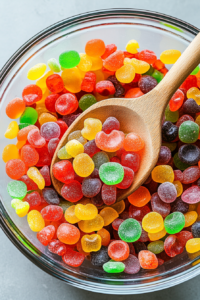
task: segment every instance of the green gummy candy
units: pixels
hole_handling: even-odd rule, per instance
[[[199,133],[199,125],[197,123],[188,120],[182,123],[179,128],[179,136],[180,140],[184,143],[195,143],[197,141]]]
[[[67,153],[66,148],[65,146],[63,147],[58,151],[57,155],[59,159],[69,159],[73,157]]]
[[[151,76],[154,72],[155,70],[152,66],[151,64],[149,70],[145,73],[142,75],[150,75]]]
[[[154,70],[153,74],[151,76],[156,79],[156,80],[158,83],[163,79],[164,75],[160,72],[158,70]]]
[[[181,161],[178,155],[178,153],[176,153],[173,158],[174,165],[180,170],[183,171],[189,167],[190,167],[192,166],[188,164]]]
[[[97,169],[99,169],[101,165],[110,161],[108,154],[102,151],[97,153],[92,157],[93,162],[94,162],[96,170]]]
[[[11,202],[11,207],[15,209],[18,207],[19,207],[19,206],[22,202],[22,200],[17,199],[13,199]]]
[[[97,103],[96,98],[95,99],[94,95],[90,94],[85,94],[87,95],[84,95],[80,98],[79,103],[79,107],[84,111],[91,106],[96,103]]]
[[[19,130],[20,130],[33,124],[27,123],[22,123],[20,124],[19,125]]]
[[[180,212],[175,212],[170,214],[165,218],[164,222],[164,226],[167,233],[171,234],[175,234],[179,232],[184,228],[185,224],[185,219],[184,215]]]
[[[78,52],[73,50],[69,50],[71,51],[67,51],[61,54],[60,54],[59,58],[59,62],[61,66],[62,67],[66,69],[74,68],[75,67],[79,64],[80,60],[80,56]]]
[[[159,241],[155,241],[148,244],[147,249],[152,252],[152,253],[157,254],[161,253],[164,249],[164,242],[160,240]]]
[[[107,162],[109,163],[105,163],[100,166],[99,173],[100,178],[105,184],[110,185],[115,185],[119,183],[123,180],[124,176],[124,171],[123,167],[119,164],[114,162]]]
[[[168,121],[172,122],[173,123],[177,122],[179,118],[179,111],[175,111],[175,112],[170,111],[169,106],[170,105],[168,105],[165,110],[165,120]]]
[[[137,220],[130,218],[123,221],[119,227],[118,232],[120,238],[124,241],[130,243],[137,241],[140,237],[142,233],[142,229],[140,224]]]
[[[15,198],[23,200],[22,199],[26,196],[27,192],[27,187],[25,183],[21,181],[13,181],[9,182],[7,186],[7,190],[10,196],[15,199]]]
[[[58,62],[55,58],[50,58],[52,59],[49,59],[47,63],[49,67],[53,72],[58,73],[62,70],[61,69],[60,66]]]
[[[20,119],[20,123],[28,123],[32,125],[34,125],[37,121],[38,117],[38,113],[37,112],[34,108],[30,107],[27,107],[24,112],[21,116]]]
[[[124,263],[120,262],[117,262],[112,260],[104,264],[103,265],[103,270],[108,273],[120,273],[124,271],[125,267]]]

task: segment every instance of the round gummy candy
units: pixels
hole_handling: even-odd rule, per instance
[[[100,166],[99,173],[100,178],[105,184],[110,185],[115,185],[119,183],[123,180],[124,176],[124,170],[123,168],[120,164],[112,162],[107,162],[109,163],[105,163]]]
[[[137,220],[130,218],[128,219],[126,219],[119,227],[118,233],[120,238],[124,241],[130,243],[137,241],[140,237],[142,233],[142,229],[140,224]]]
[[[175,234],[179,232],[184,228],[185,224],[185,219],[184,215],[180,212],[174,212],[167,216],[164,221],[164,226],[167,233],[171,234]]]
[[[21,181],[13,181],[9,182],[7,186],[7,190],[9,194],[12,198],[22,199],[26,196],[27,192],[27,187],[25,183]]]
[[[23,113],[20,118],[20,123],[28,123],[34,125],[36,122],[38,118],[38,114],[36,110],[35,109],[31,107],[27,107]]]
[[[96,103],[97,103],[97,101],[95,97],[93,96],[95,95],[90,94],[86,94],[84,95],[83,95],[79,101],[79,107],[84,111],[92,105]]]
[[[62,67],[66,69],[74,68],[75,67],[79,64],[80,60],[80,56],[78,52],[73,50],[69,51],[67,51],[61,54],[60,54],[59,58],[59,62],[61,66]]]
[[[108,262],[103,265],[103,268],[105,272],[110,273],[119,273],[123,272],[125,268],[125,264],[121,262],[116,262],[112,260]]]
[[[199,125],[192,121],[186,121],[182,123],[179,128],[179,136],[180,140],[184,143],[193,143],[197,141],[199,133]]]

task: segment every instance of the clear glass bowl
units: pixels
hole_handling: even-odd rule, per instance
[[[8,102],[13,98],[21,95],[22,90],[25,85],[30,84],[26,76],[29,68],[39,62],[45,62],[52,57],[58,58],[59,54],[67,50],[74,49],[80,52],[84,52],[85,43],[92,38],[100,38],[104,40],[106,44],[115,43],[119,49],[124,49],[127,42],[131,39],[136,39],[139,43],[142,49],[150,49],[154,51],[159,55],[163,50],[170,49],[176,49],[183,51],[199,31],[198,29],[189,24],[178,19],[161,14],[147,11],[130,9],[115,9],[90,12],[72,17],[64,20],[53,25],[44,30],[25,43],[9,60],[2,69],[0,75],[0,147],[0,154],[8,142],[4,137],[4,133],[10,121],[5,113],[5,108]],[[84,289],[100,293],[119,294],[135,294],[148,292],[163,289],[185,281],[199,274],[200,274],[200,268],[197,254],[189,258],[186,252],[172,259],[157,269],[152,271],[142,270],[139,274],[133,275],[122,274],[118,275],[104,273],[101,268],[94,268],[87,259],[80,268],[71,268],[64,264],[61,259],[47,251],[38,241],[35,234],[29,229],[26,219],[17,217],[10,204],[11,200],[6,191],[6,185],[10,181],[5,172],[5,166],[2,160],[0,162],[0,224],[5,233],[17,248],[33,262],[42,269],[52,275],[74,286]]]

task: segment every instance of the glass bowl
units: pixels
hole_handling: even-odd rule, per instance
[[[85,43],[92,38],[102,38],[106,44],[115,43],[119,49],[124,49],[127,42],[131,39],[137,39],[142,49],[151,49],[159,55],[165,49],[176,49],[183,51],[200,30],[191,25],[178,19],[158,13],[141,10],[127,9],[115,9],[90,12],[75,16],[56,23],[36,35],[22,46],[9,60],[0,72],[0,153],[8,142],[3,136],[10,121],[5,113],[5,108],[8,102],[13,98],[21,95],[23,87],[30,83],[26,76],[29,68],[40,62],[45,62],[52,57],[58,58],[59,54],[67,50],[74,49],[80,52],[84,52]],[[178,284],[192,278],[200,273],[198,253],[191,257],[185,252],[167,262],[155,270],[143,270],[138,274],[134,275],[122,274],[105,274],[101,268],[94,268],[87,259],[80,268],[72,268],[63,263],[61,258],[48,252],[47,248],[41,245],[27,224],[26,218],[19,218],[10,204],[11,200],[6,191],[6,185],[10,180],[5,172],[5,164],[1,159],[0,166],[0,224],[5,233],[15,246],[35,264],[48,273],[72,285],[83,289],[100,293],[117,294],[136,294],[159,290]]]

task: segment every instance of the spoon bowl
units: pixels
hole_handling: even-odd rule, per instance
[[[116,117],[120,123],[120,129],[125,133],[133,132],[139,134],[144,141],[145,145],[141,158],[140,168],[136,174],[132,185],[127,189],[119,191],[117,195],[117,201],[124,199],[132,193],[144,183],[150,174],[157,161],[161,145],[161,123],[165,109],[172,96],[180,86],[182,83],[191,73],[200,62],[200,33],[199,33],[173,66],[160,83],[150,92],[138,98],[131,99],[125,98],[116,98],[104,100],[93,105],[81,114],[71,125],[63,136],[59,144],[58,145],[52,160],[51,171],[52,182],[57,192],[61,195],[61,190],[63,183],[59,182],[53,175],[52,168],[55,163],[59,161],[57,154],[60,149],[67,143],[69,134],[76,130],[82,130],[84,126],[84,120],[88,118],[98,118],[102,123],[110,116]]]

